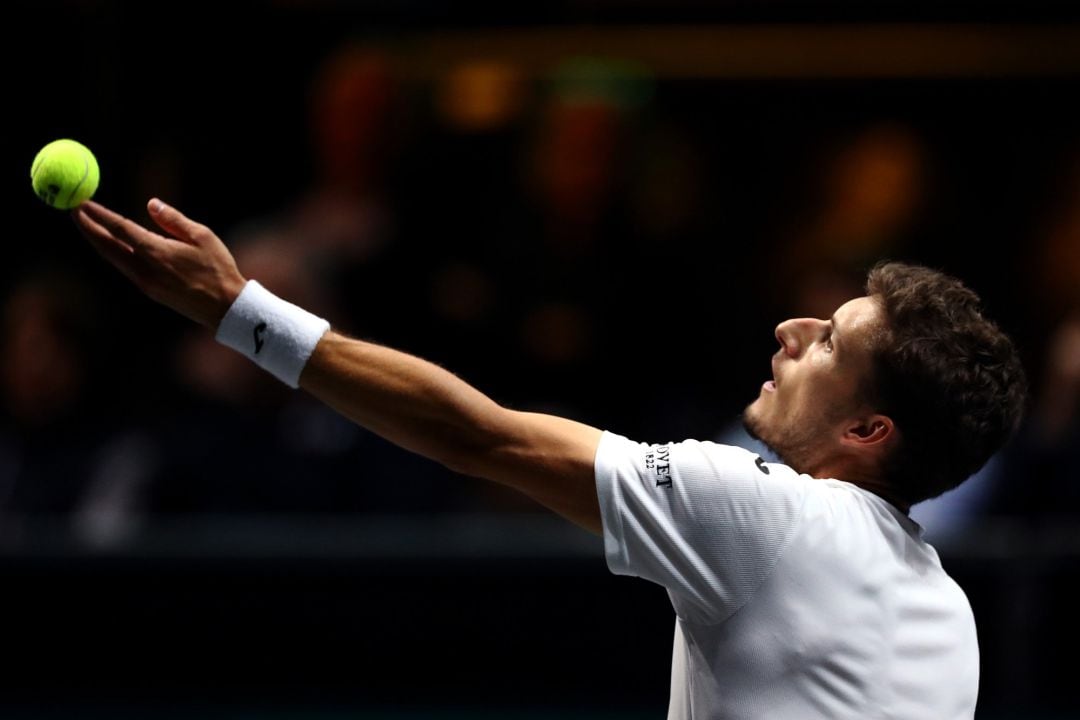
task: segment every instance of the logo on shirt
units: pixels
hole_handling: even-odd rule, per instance
[[[672,479],[670,461],[670,446],[666,445],[661,445],[650,448],[645,457],[645,461],[646,469],[652,471],[655,477],[656,487],[667,487],[669,490],[672,486]]]
[[[264,344],[263,334],[264,334],[267,328],[267,322],[261,322],[255,326],[253,330],[255,346],[255,354],[258,354],[261,350]]]
[[[765,466],[765,460],[760,456],[755,457],[755,464],[761,472],[767,475],[770,474],[769,468]]]

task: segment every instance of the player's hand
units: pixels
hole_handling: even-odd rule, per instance
[[[208,328],[215,329],[247,281],[239,271],[234,259],[222,241],[208,228],[187,218],[178,211],[154,198],[148,204],[149,215],[166,234],[155,233],[97,203],[89,201],[72,210],[72,218],[91,245],[148,296]]]

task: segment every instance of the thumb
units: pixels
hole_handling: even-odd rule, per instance
[[[152,198],[148,203],[147,208],[152,219],[164,230],[174,237],[188,243],[197,242],[200,234],[203,229],[202,225],[191,220],[176,209],[166,204],[157,198]]]

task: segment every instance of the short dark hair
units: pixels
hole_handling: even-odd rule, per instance
[[[896,262],[881,262],[867,275],[867,293],[881,304],[885,319],[884,328],[874,342],[872,376],[866,389],[874,408],[892,419],[899,431],[899,443],[886,460],[883,477],[896,492],[913,504],[951,490],[980,469],[1017,431],[1027,404],[1027,382],[1020,358],[1011,340],[995,323],[983,316],[980,298],[960,281],[937,270]]]

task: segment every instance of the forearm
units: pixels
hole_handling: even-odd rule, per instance
[[[498,436],[496,418],[504,410],[492,400],[454,375],[431,363],[406,353],[355,339],[330,331],[320,341],[300,377],[301,387],[353,421],[398,445],[457,470],[463,469],[469,457],[488,452]]]
[[[563,418],[507,410],[459,378],[432,363],[392,349],[349,338],[332,331],[323,336],[299,378],[301,387],[351,420],[398,445],[436,461],[456,471],[511,486],[589,530],[601,531],[593,474],[593,462],[601,431]]]

